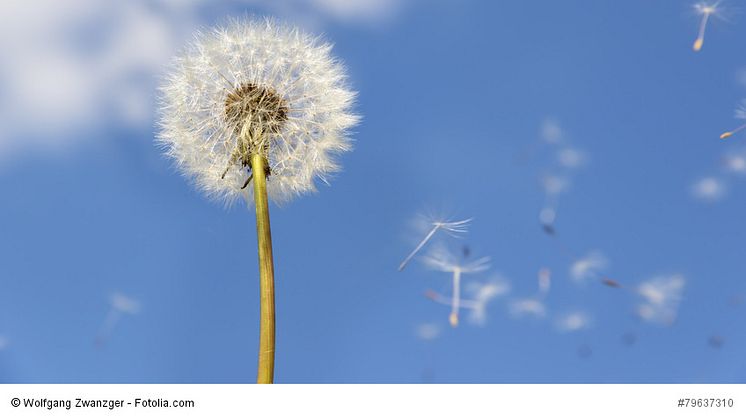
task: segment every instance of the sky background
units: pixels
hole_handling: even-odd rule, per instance
[[[722,1],[723,19],[711,18],[701,53],[691,51],[699,22],[691,2],[610,1],[341,0],[223,1],[4,1],[0,7],[0,321],[0,383],[242,383],[255,381],[259,318],[256,243],[253,211],[240,203],[228,209],[201,196],[156,149],[155,92],[165,65],[197,28],[249,13],[278,16],[325,35],[347,67],[363,121],[354,131],[355,149],[341,158],[344,171],[317,193],[271,209],[276,279],[277,327],[276,381],[282,383],[409,383],[432,382],[519,383],[726,383],[746,381],[745,297],[746,179],[738,163],[746,156],[746,134],[719,141],[719,134],[738,125],[733,111],[746,93],[746,14],[738,0]],[[401,273],[396,267],[426,233],[412,225],[423,212],[458,220],[474,217],[468,232],[455,238],[438,232],[437,239],[458,250],[466,244],[474,257],[490,256],[490,271],[464,276],[464,289],[500,275],[511,290],[489,302],[483,325],[464,320],[456,329],[448,325],[449,308],[424,297],[428,288],[450,297],[450,274],[427,269],[417,258]],[[684,279],[680,303],[669,306],[676,320],[666,325],[638,315],[645,283],[659,277]],[[537,271],[551,269],[551,289],[543,298],[545,316],[517,316],[511,307],[538,294]],[[583,281],[573,279],[572,266],[590,252],[602,253],[607,265]],[[548,175],[564,176],[569,188],[549,202],[541,182]],[[537,214],[550,202],[556,209],[555,237],[543,232]],[[579,167],[563,167],[556,159],[563,149],[584,156]],[[585,313],[573,331],[557,325],[566,313]],[[111,303],[115,294],[134,301],[131,312]],[[604,277],[614,278],[623,288],[603,286]]]

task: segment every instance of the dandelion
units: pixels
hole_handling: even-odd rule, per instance
[[[639,285],[637,289],[637,294],[644,300],[637,306],[637,313],[643,320],[667,325],[672,324],[675,319],[685,283],[684,277],[680,275],[669,275],[656,277]]]
[[[738,107],[735,112],[735,119],[746,120],[746,99],[744,99]],[[726,139],[739,132],[746,128],[746,124],[744,124],[730,131],[728,131],[720,135],[720,139]]]
[[[102,345],[108,340],[111,333],[116,325],[120,320],[123,315],[134,315],[139,313],[141,307],[139,302],[119,292],[116,292],[111,295],[109,302],[110,308],[106,316],[103,324],[97,336],[96,341],[96,345]]]
[[[702,16],[697,37],[693,45],[693,50],[696,52],[700,51],[703,45],[706,27],[709,20],[710,16],[720,16],[720,9],[718,8],[720,1],[713,3],[699,2],[694,5],[695,12]]]
[[[577,260],[571,265],[570,272],[572,279],[579,282],[587,280],[587,279],[597,277],[603,269],[606,269],[608,262],[604,255],[599,252],[595,251],[589,253],[584,257]]]
[[[467,263],[463,262],[460,258],[441,245],[433,247],[429,254],[423,258],[423,263],[429,268],[435,270],[452,274],[453,291],[450,304],[452,309],[449,317],[449,321],[452,327],[457,327],[459,320],[459,309],[461,301],[460,290],[461,292],[461,276],[466,273],[468,274],[486,271],[489,267],[489,258],[483,257]]]
[[[434,236],[439,230],[441,230],[454,235],[461,233],[467,233],[469,225],[472,220],[471,218],[459,221],[437,220],[428,220],[427,223],[430,229],[425,236],[408,256],[400,263],[398,270],[402,271],[411,260]]]
[[[268,197],[281,204],[296,196],[315,191],[315,178],[327,183],[330,175],[340,170],[334,156],[350,149],[348,130],[359,121],[351,111],[355,95],[348,87],[344,68],[331,54],[331,45],[299,30],[272,20],[232,20],[226,27],[198,34],[195,39],[174,62],[172,71],[162,88],[159,142],[183,173],[194,181],[207,196],[231,204],[241,196],[256,208],[256,217],[260,273],[261,319],[258,382],[272,383],[274,367],[274,276],[268,204]]]

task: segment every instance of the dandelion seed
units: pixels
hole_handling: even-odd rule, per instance
[[[591,316],[582,311],[573,311],[560,316],[555,323],[556,329],[561,332],[573,332],[588,328],[591,324]]]
[[[486,323],[486,308],[489,302],[495,298],[507,294],[510,289],[509,284],[499,276],[489,281],[482,283],[473,283],[467,288],[467,292],[471,295],[471,299],[461,299],[458,305],[462,308],[470,311],[469,321],[474,324],[483,325]],[[427,298],[437,303],[451,306],[453,303],[453,299],[443,296],[432,290],[428,290],[425,294]]]
[[[736,110],[735,113],[735,119],[746,120],[746,99],[744,99]],[[746,129],[746,124],[744,124],[730,131],[728,131],[720,135],[720,139],[726,139],[743,130]]]
[[[608,261],[604,255],[599,252],[595,251],[589,253],[584,257],[575,261],[571,266],[570,271],[571,278],[576,281],[579,282],[599,276],[600,272],[608,267]]]
[[[680,275],[673,275],[669,276],[662,276],[656,277],[639,285],[637,289],[637,293],[644,301],[637,306],[637,314],[644,320],[654,323],[669,325],[673,323],[676,317],[677,312],[685,282],[684,277]]]
[[[623,344],[627,346],[631,346],[635,344],[637,341],[637,335],[633,332],[626,332],[621,336],[621,340]]]
[[[123,315],[134,315],[139,313],[141,306],[139,302],[119,292],[116,292],[110,296],[110,309],[106,316],[103,324],[97,336],[95,341],[98,346],[104,345],[109,339],[111,334]]]
[[[543,189],[545,193],[548,197],[555,197],[564,192],[569,188],[570,183],[568,179],[557,175],[546,175],[541,178],[541,184]]]
[[[696,53],[701,50],[703,45],[706,27],[709,20],[710,16],[718,16],[720,12],[718,8],[720,1],[713,3],[699,2],[694,5],[695,12],[702,16],[697,37],[693,45],[693,49]]]
[[[548,144],[557,144],[561,142],[563,138],[563,131],[558,120],[554,118],[546,118],[542,123],[540,133],[543,141]]]
[[[473,219],[469,218],[464,220],[457,221],[437,220],[429,221],[430,229],[426,235],[408,256],[400,263],[398,270],[402,271],[406,266],[423,247],[433,238],[436,233],[440,230],[453,234],[466,233],[468,230],[469,225]]]
[[[546,314],[546,307],[543,302],[535,298],[525,298],[512,301],[509,305],[509,310],[512,316],[518,318],[529,316],[536,318],[543,318]]]
[[[746,150],[739,150],[741,151],[725,154],[722,159],[722,164],[724,168],[727,172],[733,173],[741,175],[746,173]]]
[[[722,198],[726,192],[725,184],[720,180],[714,177],[705,177],[695,182],[692,186],[692,193],[695,198],[705,201],[713,202]]]
[[[3,350],[7,348],[9,344],[9,340],[5,337],[4,336],[0,336],[0,350]]]
[[[461,278],[462,274],[468,274],[486,271],[489,267],[489,258],[485,257],[466,263],[460,260],[457,256],[442,245],[432,247],[428,255],[423,258],[423,263],[429,268],[435,270],[452,274],[453,291],[452,292],[451,305],[452,309],[449,318],[449,322],[453,328],[459,324],[459,309],[461,301]]]
[[[720,349],[723,345],[725,343],[725,339],[721,336],[717,335],[713,335],[708,338],[708,345],[716,349]]]
[[[349,131],[360,119],[351,111],[355,95],[347,86],[347,77],[343,66],[331,54],[332,46],[311,35],[273,20],[231,20],[227,26],[199,34],[174,62],[173,67],[162,88],[159,143],[184,174],[193,180],[206,195],[229,204],[242,197],[255,208],[260,272],[260,344],[257,383],[272,383],[274,374],[274,274],[268,201],[285,202],[299,195],[316,191],[315,180],[327,183],[330,176],[340,170],[335,156],[350,149]]]
[[[583,344],[578,347],[577,352],[578,357],[582,359],[587,359],[591,357],[592,355],[592,349],[590,345],[586,344]]]
[[[585,163],[586,159],[585,155],[580,151],[576,149],[570,148],[564,148],[557,153],[557,159],[560,165],[568,169],[575,169],[581,167]]]
[[[424,323],[417,326],[415,333],[418,338],[424,341],[431,341],[439,337],[441,333],[441,329],[439,325],[434,323]]]
[[[620,288],[622,287],[620,283],[615,280],[612,279],[607,277],[603,277],[601,281],[602,284],[612,288]]]
[[[506,295],[510,290],[510,286],[508,282],[500,276],[495,276],[487,282],[476,284],[471,284],[467,289],[472,296],[471,299],[472,303],[469,308],[471,309],[469,318],[470,322],[479,325],[484,325],[486,322],[486,308],[489,302],[498,297]]]
[[[538,283],[539,291],[541,295],[545,295],[549,292],[551,285],[551,271],[547,268],[541,268],[538,273]]]
[[[546,207],[541,210],[539,214],[539,220],[541,225],[544,232],[551,236],[555,235],[556,232],[554,226],[554,222],[556,218],[556,213],[554,209],[549,207]]]

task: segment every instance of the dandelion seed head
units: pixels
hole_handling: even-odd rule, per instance
[[[696,13],[703,16],[708,15],[719,16],[722,10],[719,6],[721,2],[719,1],[713,3],[703,2],[694,3],[693,7]]]
[[[199,33],[175,60],[161,88],[160,102],[161,106],[159,143],[180,170],[210,197],[230,204],[242,196],[248,200],[252,199],[252,188],[243,188],[249,176],[249,156],[256,153],[264,156],[268,162],[269,175],[267,181],[268,194],[276,202],[285,202],[296,196],[315,191],[316,179],[324,182],[341,169],[335,160],[338,154],[351,148],[349,130],[360,120],[351,110],[356,95],[347,86],[346,72],[340,62],[331,56],[331,45],[297,29],[276,21],[246,18],[229,22],[226,26]]]
[[[600,274],[602,270],[606,269],[608,265],[608,261],[604,255],[597,251],[593,251],[582,258],[573,262],[570,269],[571,278],[575,281],[580,282],[596,277]]]
[[[675,319],[685,283],[683,275],[669,275],[656,277],[639,285],[637,289],[637,293],[643,300],[637,307],[637,313],[642,319],[653,323],[666,324],[671,324]]]

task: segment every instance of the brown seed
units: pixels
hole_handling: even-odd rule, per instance
[[[621,288],[621,284],[620,284],[616,281],[610,278],[606,277],[604,278],[603,278],[601,282],[605,285],[614,288]]]

